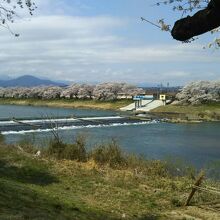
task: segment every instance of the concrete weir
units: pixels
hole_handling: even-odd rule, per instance
[[[118,126],[143,123],[138,119],[126,117],[118,116],[111,116],[109,117],[97,117],[75,118],[52,119],[22,120],[21,121],[17,120],[0,121],[0,132],[3,134],[23,133],[34,132],[38,132],[49,131],[55,129],[65,130],[77,128],[103,127],[108,126]]]
[[[155,100],[151,102],[145,106],[140,108],[136,109],[136,111],[144,112],[148,112],[158,107],[163,106],[164,106],[164,101],[160,100]]]
[[[122,111],[132,111],[136,109],[136,106],[135,102],[125,107],[119,109]],[[142,102],[142,106],[145,106],[152,102],[152,100],[143,100]]]
[[[134,111],[134,110],[142,112],[148,112],[156,108],[164,105],[165,104],[164,101],[160,100],[143,100],[142,102],[142,106],[138,108],[136,108],[135,102],[127,106],[120,109],[122,111]]]

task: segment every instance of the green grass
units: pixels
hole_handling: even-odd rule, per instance
[[[160,161],[147,161],[138,157],[126,155],[122,152],[118,153],[127,161],[126,165],[116,166],[109,166],[109,159],[113,160],[115,156],[119,161],[116,146],[105,147],[104,151],[112,155],[105,161],[99,159],[97,164],[91,155],[86,162],[79,162],[72,160],[56,159],[48,155],[38,158],[33,155],[13,146],[0,146],[0,219],[4,220],[11,219],[41,219],[50,220],[59,219],[101,220],[110,219],[115,220],[124,219],[133,220],[174,219],[171,214],[173,210],[180,212],[183,214],[185,210],[182,205],[190,191],[190,186],[195,180],[186,174],[182,175],[173,175],[170,171],[170,165]],[[193,200],[193,204],[200,204],[215,201],[218,197],[207,194],[200,193],[195,196]],[[206,181],[206,184],[219,187],[220,183]]]
[[[179,117],[178,114],[181,114],[186,116],[187,117],[192,118],[196,118],[206,120],[220,120],[220,103],[216,104],[206,104],[195,106],[189,105],[185,106],[175,105],[169,105],[156,108],[157,109],[152,110],[152,113],[155,113],[167,115],[169,116],[170,115],[173,117]]]
[[[0,98],[0,104],[20,105],[42,106],[56,107],[75,108],[101,109],[106,110],[118,110],[122,107],[123,107],[132,103],[132,100],[126,100],[106,101],[86,100],[78,100],[58,99],[51,100],[31,99],[24,99],[4,98]]]

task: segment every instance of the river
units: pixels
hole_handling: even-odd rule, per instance
[[[60,136],[67,142],[71,142],[78,133],[83,133],[88,138],[88,148],[91,148],[96,143],[107,142],[113,138],[117,140],[124,150],[131,153],[142,155],[150,159],[169,159],[173,160],[177,158],[195,166],[200,168],[210,163],[220,160],[220,123],[216,122],[209,123],[183,124],[176,124],[154,121],[146,122],[142,122],[135,120],[130,120],[124,116],[120,116],[119,112],[98,110],[52,108],[48,107],[39,107],[8,105],[2,105],[0,108],[0,130],[5,136],[7,143],[14,143],[28,138],[33,139],[41,146],[51,138],[52,134],[49,126],[55,120],[60,129]],[[20,123],[14,122],[11,118],[16,118]],[[44,122],[48,119],[48,123]]]

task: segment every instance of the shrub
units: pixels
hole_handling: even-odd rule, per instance
[[[56,139],[55,139],[50,142],[49,147],[47,151],[47,155],[50,156],[51,156],[57,159],[62,159],[75,160],[84,162],[87,159],[86,144],[85,138],[82,136],[77,136],[75,140],[75,143],[71,144],[67,144],[60,140]]]
[[[85,162],[87,160],[86,143],[85,139],[82,135],[78,135],[80,136],[77,136],[74,144],[70,144],[66,145],[65,149],[64,150],[64,157],[65,159],[81,161],[81,162]]]
[[[171,204],[176,207],[181,207],[183,205],[181,201],[177,198],[176,197],[171,199]]]
[[[219,173],[220,167],[220,160],[219,160],[212,162],[207,165],[206,172],[208,177],[213,179],[216,180],[220,180],[220,171]]]
[[[146,162],[147,163],[146,168],[146,172],[148,175],[159,176],[163,177],[167,177],[168,174],[166,169],[165,164],[163,161],[157,160],[151,160]]]
[[[5,140],[4,134],[3,136],[0,132],[0,144],[2,144],[6,141]]]
[[[117,141],[112,140],[109,144],[103,144],[94,149],[91,153],[91,158],[94,159],[95,162],[101,165],[103,165],[108,164],[110,167],[115,168],[120,166],[124,166],[127,164],[126,157],[116,142]]]
[[[33,154],[37,152],[37,147],[36,149],[34,145],[35,139],[33,138],[31,138],[27,136],[26,136],[18,142],[18,146],[22,148],[25,152]]]
[[[181,177],[184,176],[188,176],[190,178],[194,179],[196,175],[196,171],[194,167],[189,164],[188,164],[180,159],[176,158],[177,159],[168,158],[165,163],[165,168],[167,172],[170,176],[177,176]]]
[[[49,144],[48,151],[47,149],[47,154],[50,156],[52,156],[57,159],[64,159],[65,151],[65,150],[67,146],[66,144],[59,140],[59,141],[55,139],[56,140],[52,140]]]

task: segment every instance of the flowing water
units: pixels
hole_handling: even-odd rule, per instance
[[[157,159],[178,158],[186,162],[194,165],[198,167],[202,167],[210,163],[220,160],[220,123],[177,124],[165,123],[153,120],[146,122],[135,120],[130,120],[126,117],[120,116],[118,112],[80,109],[69,109],[42,107],[18,106],[0,106],[0,130],[5,136],[7,142],[12,143],[20,141],[27,138],[31,138],[38,144],[43,146],[52,136],[51,130],[54,125],[58,126],[60,135],[65,142],[71,142],[78,133],[82,133],[86,135],[89,141],[88,148],[92,147],[96,143],[109,141],[113,138],[117,140],[123,148],[128,152],[139,154],[152,159]]]

